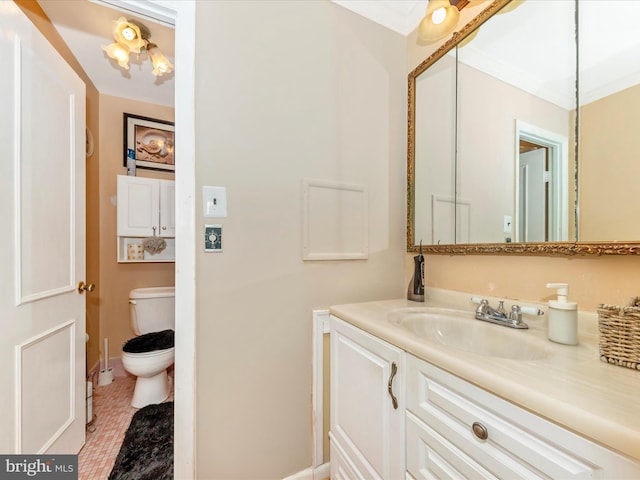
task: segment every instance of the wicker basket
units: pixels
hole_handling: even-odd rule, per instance
[[[637,298],[631,301],[629,306],[622,307],[613,305],[599,304],[598,309],[600,338],[599,343],[600,359],[605,362],[633,369],[640,370],[640,306]]]

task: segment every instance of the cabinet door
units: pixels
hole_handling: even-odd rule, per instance
[[[350,462],[364,478],[392,480],[405,478],[404,446],[404,355],[401,350],[333,316],[331,322],[331,416],[330,437],[341,449]],[[332,464],[331,477],[339,477],[340,473],[335,471]],[[390,383],[393,397],[389,392]]]
[[[159,228],[159,180],[139,177],[119,175],[117,187],[117,226],[118,236],[143,237],[148,237],[158,233]]]
[[[170,180],[159,180],[160,184],[160,230],[159,235],[163,237],[175,237],[175,182]]]

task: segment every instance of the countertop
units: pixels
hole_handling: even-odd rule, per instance
[[[389,313],[399,309],[432,307],[456,309],[468,313],[470,319],[474,318],[475,305],[470,301],[471,295],[430,288],[425,302],[414,302],[403,299],[331,306],[330,313],[414,355],[540,416],[606,447],[615,450],[640,462],[640,371],[608,364],[600,360],[598,348],[597,315],[593,312],[579,312],[579,345],[570,347],[547,340],[546,320],[548,316],[546,306],[530,302],[504,301],[508,311],[512,304],[539,306],[546,314],[538,317],[522,315],[530,329],[519,330],[497,325],[491,327],[513,332],[515,342],[521,335],[528,342],[540,342],[549,352],[544,358],[536,360],[516,360],[480,355],[425,340],[389,320]],[[492,306],[496,305],[496,299],[488,298]]]

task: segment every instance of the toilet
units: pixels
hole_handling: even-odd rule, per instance
[[[136,336],[125,343],[122,349],[122,364],[125,370],[137,378],[131,405],[137,409],[153,403],[160,403],[167,399],[171,390],[171,380],[167,373],[167,369],[174,363],[175,287],[152,287],[134,289],[129,292],[130,316],[130,324]]]

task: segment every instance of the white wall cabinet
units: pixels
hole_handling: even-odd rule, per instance
[[[499,478],[554,479],[640,478],[640,464],[628,458],[569,431],[395,347],[332,316],[331,323],[331,477],[339,478],[430,479]],[[387,385],[385,379],[391,362],[398,362],[400,379],[393,388],[398,400],[398,410],[388,408],[384,403]],[[404,425],[397,425],[399,413]]]
[[[122,262],[131,261],[174,261],[175,257],[174,243],[175,231],[175,181],[169,180],[120,175],[117,179],[117,224],[118,246],[118,261]],[[144,251],[144,258],[135,260],[130,257],[128,250],[130,245],[139,245],[145,237],[162,236],[167,243],[167,249],[153,256]]]
[[[404,376],[403,351],[336,318],[331,317],[331,421],[330,430],[331,452],[331,479],[402,479],[405,474],[404,449]]]

